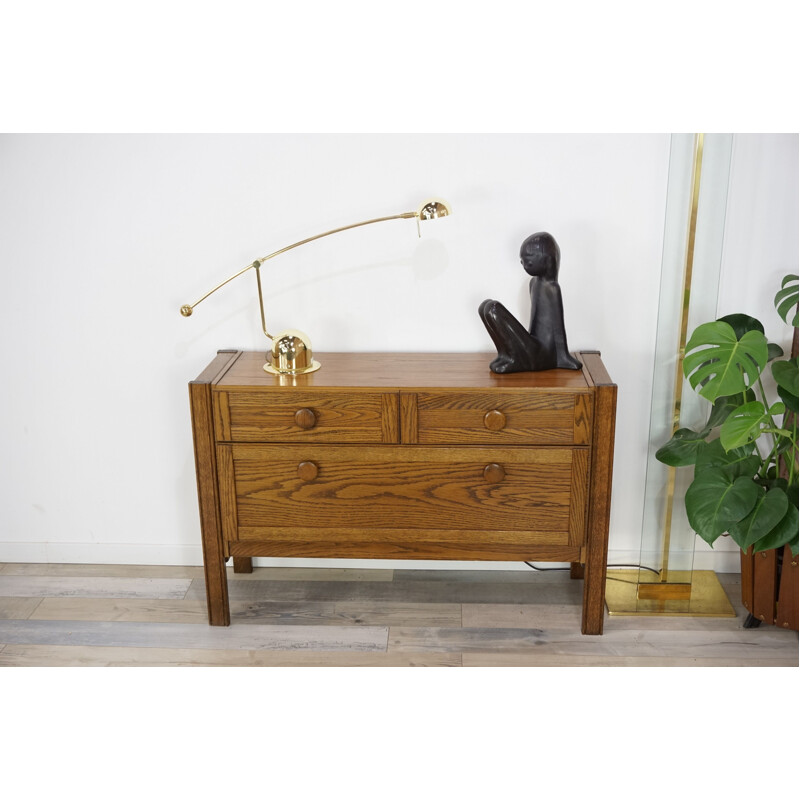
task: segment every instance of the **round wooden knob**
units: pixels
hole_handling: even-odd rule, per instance
[[[297,472],[299,478],[304,481],[310,481],[315,479],[318,474],[318,467],[314,462],[308,461],[304,461],[299,464]]]
[[[488,430],[497,431],[502,430],[506,424],[506,416],[502,411],[495,409],[495,410],[488,411],[484,417],[484,425]]]
[[[305,430],[312,429],[316,424],[316,416],[313,410],[309,408],[302,408],[297,411],[294,416],[295,423],[301,428]]]
[[[485,480],[489,483],[499,483],[505,478],[505,471],[503,466],[495,463],[491,463],[486,466],[483,473]]]

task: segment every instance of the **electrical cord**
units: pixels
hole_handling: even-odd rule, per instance
[[[647,570],[656,574],[660,574],[660,571],[646,566],[635,564],[608,564],[606,568],[634,568]],[[569,571],[571,567],[554,567],[542,568],[534,565],[527,561],[523,562],[536,571]]]
[[[636,564],[609,564],[606,568],[633,568],[647,570],[656,574],[661,574],[659,570],[642,565]]]

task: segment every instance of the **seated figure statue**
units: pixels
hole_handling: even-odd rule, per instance
[[[496,373],[549,370],[554,368],[581,369],[581,363],[569,353],[564,325],[562,297],[558,279],[560,250],[555,240],[549,233],[541,232],[528,237],[521,246],[520,255],[522,265],[531,278],[529,288],[531,300],[531,319],[528,331],[499,301],[486,300],[479,306],[479,314],[498,352],[498,356],[490,363],[490,369]]]

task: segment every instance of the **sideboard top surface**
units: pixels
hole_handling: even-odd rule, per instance
[[[266,357],[264,351],[247,351],[242,353],[214,383],[214,388],[225,390],[235,387],[259,388],[267,390],[284,387],[315,389],[337,388],[406,389],[446,388],[451,387],[463,389],[542,389],[572,392],[589,392],[590,388],[582,371],[565,369],[497,375],[491,372],[489,365],[495,355],[491,353],[325,353],[316,355],[322,366],[318,371],[300,376],[273,376],[262,370]]]

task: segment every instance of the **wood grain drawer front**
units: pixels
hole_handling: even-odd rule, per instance
[[[217,439],[221,441],[283,443],[300,442],[361,443],[368,444],[399,442],[398,413],[398,395],[393,392],[307,392],[296,390],[277,390],[269,392],[216,392],[215,397],[215,416]]]
[[[588,445],[590,441],[592,405],[592,395],[588,393],[554,392],[540,392],[533,393],[509,392],[484,392],[419,393],[401,396],[403,426],[402,441],[423,444],[487,444],[503,446],[520,444],[567,445]]]
[[[502,541],[559,545],[583,544],[588,470],[588,448],[462,448],[383,446],[372,447],[295,445],[284,446],[220,445],[221,496],[227,511],[226,537],[241,541],[274,539],[328,541],[334,544],[336,540],[439,539],[460,542]]]

